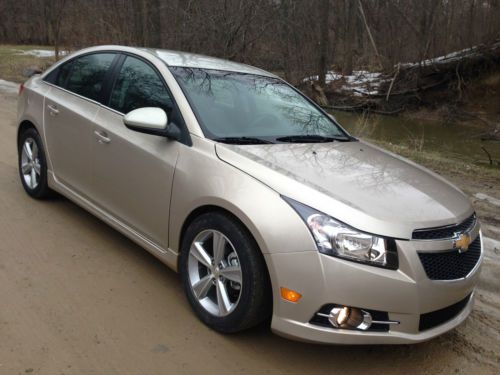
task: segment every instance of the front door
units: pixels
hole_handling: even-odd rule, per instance
[[[92,148],[93,168],[93,198],[100,207],[148,239],[164,248],[168,247],[168,224],[171,190],[175,167],[180,147],[184,147],[181,143],[162,137],[135,132],[126,128],[123,122],[123,115],[134,109],[144,107],[162,107],[171,120],[174,103],[163,81],[155,69],[143,60],[127,55],[118,74],[111,93],[108,105],[113,109],[103,108],[99,110],[94,125]]]

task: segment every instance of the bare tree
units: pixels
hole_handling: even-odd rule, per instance
[[[355,69],[384,69],[391,72],[398,63],[419,61],[476,45],[491,43],[500,38],[500,0],[494,0],[106,0],[0,0],[0,42],[11,43],[54,45],[58,55],[61,46],[76,48],[97,44],[112,43],[178,49],[223,57],[256,65],[277,72],[296,84],[308,76],[318,75],[323,84],[327,71],[333,67],[348,75]]]
[[[61,34],[63,19],[65,12],[66,0],[43,0],[43,10],[44,18],[46,21],[46,25],[48,32],[48,37],[49,43],[54,46],[56,60],[58,60],[60,55],[60,46]]]
[[[378,51],[377,45],[373,36],[369,25],[366,17],[362,1],[358,0],[358,8],[364,24],[373,49],[378,62],[379,68],[383,68],[382,60],[379,52]]]
[[[356,8],[354,3],[350,0],[343,0],[344,10],[344,21],[343,48],[343,55],[342,74],[347,75],[351,75],[353,70],[353,53],[355,33],[356,19],[357,21],[356,12]]]
[[[324,86],[325,84],[326,76],[328,69],[328,55],[330,36],[329,38],[330,32],[329,33],[330,25],[330,15],[331,9],[330,4],[330,0],[321,0],[321,17],[320,21],[321,35],[319,43],[319,48],[320,52],[319,57],[319,85]]]

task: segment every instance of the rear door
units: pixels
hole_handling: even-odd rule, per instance
[[[92,181],[91,174],[91,147],[93,123],[100,107],[101,96],[107,75],[111,68],[114,60],[118,55],[114,53],[95,53],[78,57],[63,65],[50,77],[52,86],[46,96],[44,110],[44,129],[48,152],[56,180],[82,195],[87,196]]]
[[[120,66],[116,68],[116,79],[112,88],[107,108],[103,107],[99,112],[95,120],[94,137],[92,144],[93,174],[94,183],[92,193],[93,198],[99,206],[142,235],[162,247],[167,249],[169,212],[171,191],[175,167],[180,147],[187,147],[181,143],[159,136],[148,135],[130,130],[123,123],[124,114],[141,107],[159,107],[165,110],[169,119],[177,124],[182,120],[169,91],[161,76],[154,66],[147,61],[137,57],[124,55]]]

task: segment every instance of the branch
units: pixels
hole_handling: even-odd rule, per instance
[[[386,98],[386,102],[390,101],[389,100],[390,95],[394,84],[396,79],[399,74],[401,65],[402,64],[398,63],[396,72],[392,80],[391,81],[390,86],[387,93]]]
[[[359,10],[361,15],[366,29],[373,48],[375,53],[378,60],[380,70],[384,68],[383,67],[380,55],[377,48],[376,44],[367,21],[363,7],[361,0],[358,0],[358,4]]]

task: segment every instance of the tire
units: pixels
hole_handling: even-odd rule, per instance
[[[235,333],[256,326],[271,316],[272,296],[271,287],[264,259],[255,241],[244,227],[230,216],[221,212],[213,212],[200,215],[188,227],[182,241],[180,260],[180,269],[184,290],[189,302],[199,319],[214,330],[224,333]],[[221,259],[220,263],[210,262],[210,267],[206,267],[210,261],[200,253],[199,247],[195,243],[199,244],[211,260]],[[214,246],[215,243],[224,243],[224,246]],[[216,247],[224,251],[214,251]],[[222,289],[226,291],[225,298]],[[238,267],[240,272],[238,277]]]
[[[54,195],[53,191],[49,188],[47,178],[47,163],[42,141],[37,131],[33,128],[28,128],[22,132],[19,138],[18,149],[18,164],[19,174],[23,187],[27,194],[36,199],[43,199],[51,197]],[[35,179],[33,184],[33,175]],[[31,152],[32,156],[28,156]],[[30,148],[27,151],[26,147]]]

